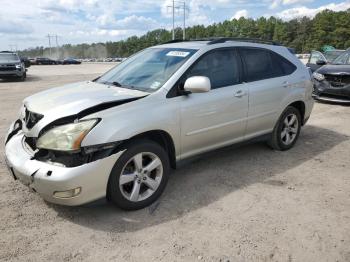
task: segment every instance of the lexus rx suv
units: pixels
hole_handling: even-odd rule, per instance
[[[95,80],[71,84],[41,92],[25,99],[18,116],[11,126],[5,142],[6,163],[13,177],[28,186],[49,202],[65,205],[79,205],[105,197],[121,208],[129,210],[142,208],[154,202],[165,189],[171,168],[175,168],[178,161],[215,149],[257,137],[266,137],[269,145],[276,150],[287,150],[293,147],[298,138],[301,128],[309,118],[313,106],[312,91],[313,85],[309,71],[288,49],[275,43],[248,39],[217,38],[209,40],[193,41],[175,41],[145,49],[132,56]]]

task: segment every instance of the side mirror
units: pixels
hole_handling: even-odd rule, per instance
[[[322,60],[317,60],[316,63],[318,65],[325,65],[326,63],[326,61]]]
[[[207,92],[211,90],[211,83],[209,78],[204,76],[195,76],[188,78],[185,82],[184,86],[184,90],[191,93],[202,93]]]

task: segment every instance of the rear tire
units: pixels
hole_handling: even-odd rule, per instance
[[[126,146],[126,150],[120,157],[115,164],[111,172],[107,189],[107,199],[111,201],[120,208],[126,210],[134,210],[141,209],[151,204],[159,198],[166,186],[170,171],[170,165],[167,152],[158,144],[152,141],[144,140],[135,140]]]
[[[283,151],[291,149],[295,144],[299,136],[301,128],[301,115],[298,109],[289,105],[282,114],[279,119],[275,126],[270,138],[268,144],[271,148],[276,150]]]

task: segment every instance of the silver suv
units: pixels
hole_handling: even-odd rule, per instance
[[[6,139],[6,161],[12,175],[48,201],[64,205],[80,205],[106,196],[111,201],[123,209],[139,209],[151,204],[160,196],[166,185],[171,168],[175,168],[178,161],[211,150],[264,135],[268,138],[268,145],[277,150],[289,150],[296,142],[301,128],[309,117],[313,106],[312,87],[309,71],[286,47],[270,43],[220,38],[209,41],[197,41],[173,42],[148,48],[134,55],[95,80],[72,84],[38,93],[25,99],[18,118],[11,126]]]

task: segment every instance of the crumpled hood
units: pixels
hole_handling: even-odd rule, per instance
[[[322,74],[340,75],[350,75],[350,65],[335,65],[329,64],[331,65],[325,65],[318,69],[316,72]]]
[[[28,136],[36,136],[40,130],[40,129],[56,120],[64,117],[76,115],[85,110],[98,105],[143,97],[149,94],[141,91],[122,88],[101,84],[94,82],[81,82],[79,83],[71,84],[47,90],[33,95],[25,99],[24,102],[25,108],[34,113],[43,115],[43,118],[30,130],[25,130]],[[23,109],[21,113],[21,118],[23,119],[25,115],[25,109]]]

